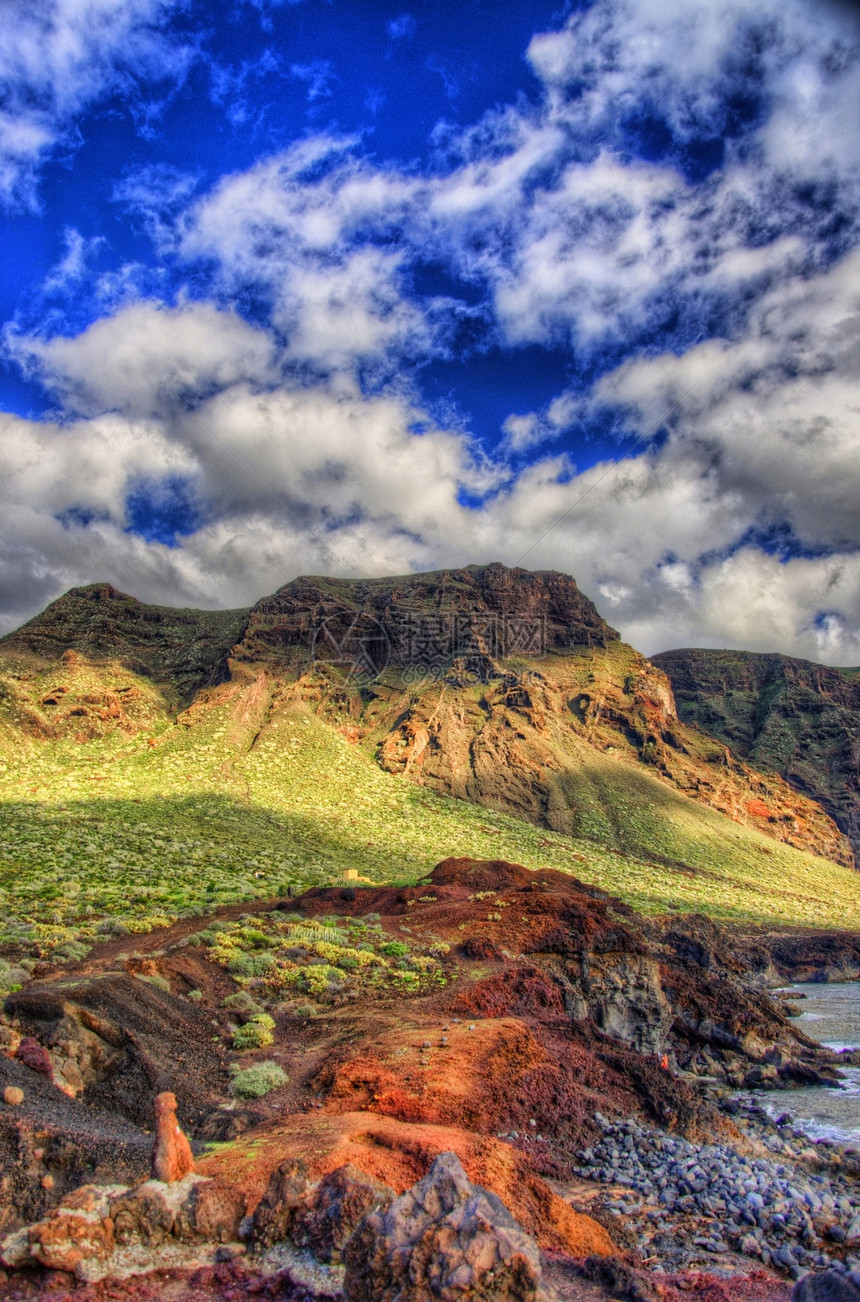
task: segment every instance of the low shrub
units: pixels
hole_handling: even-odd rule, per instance
[[[287,1083],[288,1079],[287,1075],[275,1061],[268,1060],[252,1064],[252,1065],[235,1073],[229,1089],[233,1095],[240,1098],[259,1098]]]
[[[230,959],[227,964],[228,970],[235,975],[246,977],[262,976],[275,963],[275,955],[271,950],[260,953],[251,954],[240,952]]]
[[[267,1014],[262,1013],[249,1020],[235,1031],[233,1037],[233,1049],[240,1052],[268,1047],[273,1043],[274,1020]]]
[[[263,1007],[258,1003],[244,990],[240,990],[224,998],[221,1006],[237,1013],[246,1019],[265,1013]]]
[[[76,962],[83,960],[90,952],[92,946],[79,941],[67,941],[56,948],[53,952],[53,957],[57,957]]]

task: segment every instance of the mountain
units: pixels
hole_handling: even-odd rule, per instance
[[[137,674],[174,688],[176,701],[189,701],[200,688],[223,678],[226,654],[245,628],[246,610],[209,611],[149,606],[103,582],[73,589],[49,605],[46,610],[0,641],[0,655],[5,664],[48,665],[61,659],[65,652],[74,652],[96,663],[117,660]]]
[[[856,670],[832,668],[778,654],[695,649],[670,651],[652,658],[671,680],[682,718],[722,739],[735,756],[766,773],[778,773],[801,792],[820,802],[851,842],[856,856],[860,854],[860,673]]]
[[[612,631],[570,576],[487,566],[377,580],[299,578],[247,611],[202,612],[146,606],[104,584],[75,589],[0,643],[0,793],[5,821],[0,843],[0,944],[39,954],[89,944],[102,927],[142,932],[188,913],[327,883],[348,872],[364,882],[415,881],[450,854],[513,860],[531,869],[566,866],[648,912],[682,908],[756,922],[860,925],[860,906],[850,844],[818,804],[773,773],[763,774],[719,740],[679,718],[668,678]]]

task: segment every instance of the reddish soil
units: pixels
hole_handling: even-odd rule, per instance
[[[597,1138],[594,1114],[637,1117],[696,1138],[735,1132],[681,1077],[661,1064],[662,1046],[679,1058],[711,1036],[709,1052],[719,1053],[719,1035],[742,1060],[744,1040],[817,1061],[777,1006],[744,993],[728,936],[698,918],[645,922],[618,901],[563,874],[498,862],[445,860],[423,885],[410,888],[316,889],[281,906],[308,916],[378,914],[388,935],[420,946],[448,942],[444,988],[410,995],[370,987],[330,998],[313,1018],[276,1008],[275,1044],[240,1059],[274,1058],[288,1074],[288,1084],[251,1103],[230,1100],[225,996],[238,987],[228,972],[182,940],[198,921],[135,940],[144,956],[117,965],[114,942],[95,949],[84,963],[33,982],[6,1001],[7,1051],[0,1054],[0,1085],[19,1085],[26,1097],[19,1107],[0,1106],[0,1150],[8,1174],[0,1190],[0,1229],[37,1219],[82,1182],[137,1181],[148,1174],[154,1094],[170,1089],[179,1101],[179,1121],[192,1137],[224,1141],[197,1161],[197,1171],[239,1189],[252,1211],[280,1162],[302,1156],[315,1179],[347,1163],[401,1192],[423,1176],[440,1152],[456,1152],[470,1178],[497,1194],[561,1270],[560,1297],[586,1301],[604,1288],[562,1268],[563,1262],[616,1251],[605,1228],[562,1198],[578,1150]],[[140,1286],[133,1283],[75,1291],[76,1302],[242,1297],[265,1288],[240,1266],[225,1266],[193,1280],[187,1273]],[[659,1287],[669,1302],[687,1293],[720,1302],[786,1302],[772,1276],[716,1283],[709,1277],[665,1282]],[[46,1047],[55,1062],[75,1038],[86,1087],[72,1100],[41,1070]],[[33,1297],[17,1282],[0,1287],[0,1298]],[[272,910],[272,903],[222,911],[224,917]],[[42,1280],[40,1297],[66,1297],[47,1280]],[[170,993],[139,977],[167,976]],[[645,1025],[655,1047],[635,1047]],[[196,1003],[182,996],[191,989],[202,992]],[[18,1055],[22,1035],[33,1040]]]

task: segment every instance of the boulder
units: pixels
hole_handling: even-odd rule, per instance
[[[245,1212],[245,1198],[236,1186],[189,1173],[182,1180],[168,1183],[150,1180],[124,1193],[110,1203],[110,1215],[113,1221],[117,1242],[121,1244],[138,1243],[151,1247],[159,1247],[168,1241],[187,1243],[200,1240],[221,1243],[235,1240]]]
[[[425,1302],[430,1297],[448,1302],[538,1302],[541,1273],[537,1243],[521,1228],[495,1194],[470,1182],[455,1153],[441,1153],[423,1179],[390,1204],[367,1215],[344,1248],[346,1271],[343,1294],[347,1302]]]
[[[239,1188],[221,1181],[199,1179],[194,1185],[190,1205],[190,1217],[194,1232],[200,1239],[210,1242],[228,1243],[236,1240],[246,1211],[245,1197]]]
[[[53,1077],[53,1063],[47,1050],[33,1036],[25,1036],[20,1042],[16,1050],[15,1057],[26,1066],[32,1070],[51,1078]]]
[[[816,1274],[807,1274],[797,1281],[793,1289],[792,1302],[860,1302],[860,1280],[856,1272],[845,1273],[832,1269]]]
[[[387,1207],[396,1197],[392,1189],[366,1175],[351,1164],[346,1164],[327,1175],[296,1207],[289,1235],[296,1246],[310,1250],[319,1261],[338,1264],[343,1248],[359,1224],[370,1212]]]
[[[97,1212],[60,1208],[55,1215],[30,1227],[28,1237],[30,1258],[43,1267],[75,1274],[84,1261],[101,1263],[107,1261],[115,1246],[113,1223],[109,1218],[102,1218]]]
[[[136,1187],[84,1185],[66,1195],[51,1215],[23,1230],[17,1231],[0,1242],[0,1265],[17,1268],[34,1264],[75,1275],[79,1280],[92,1282],[128,1268],[130,1262],[139,1272],[155,1268],[166,1252],[177,1266],[192,1258],[201,1245],[235,1241],[245,1210],[244,1198],[237,1187],[190,1173],[181,1180],[168,1183],[150,1180]]]
[[[289,1236],[295,1213],[308,1188],[308,1177],[306,1163],[300,1159],[291,1159],[279,1165],[272,1171],[266,1190],[254,1213],[253,1222],[253,1240],[258,1247],[265,1248],[284,1240]]]

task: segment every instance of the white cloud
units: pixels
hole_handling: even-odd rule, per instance
[[[186,304],[170,310],[156,303],[140,302],[122,309],[116,315],[99,319],[83,333],[71,338],[57,336],[47,341],[31,336],[7,333],[7,347],[27,371],[38,375],[48,388],[59,394],[68,408],[78,413],[93,414],[114,409],[133,417],[146,417],[173,404],[165,389],[186,398],[219,389],[248,377],[264,383],[273,377],[273,343],[268,333],[250,326],[233,312],[221,311],[206,303]]]
[[[482,460],[463,433],[440,428],[403,396],[366,397],[344,381],[303,386],[279,380],[270,367],[269,336],[206,304],[170,310],[140,304],[41,355],[40,361],[88,414],[61,425],[5,417],[0,444],[0,507],[4,516],[5,612],[10,626],[71,584],[105,578],[147,600],[208,605],[245,605],[300,572],[389,573],[496,559],[571,572],[615,626],[646,652],[692,643],[770,649],[843,663],[860,660],[860,555],[836,541],[856,514],[858,417],[856,397],[845,380],[860,339],[857,263],[853,259],[814,281],[802,282],[762,306],[758,328],[767,347],[738,369],[744,341],[623,368],[604,387],[644,420],[652,405],[696,374],[698,387],[683,403],[667,442],[648,455],[575,474],[565,455],[548,456],[517,475]],[[126,533],[126,497],[135,483],[187,480],[200,506],[203,524],[173,548]],[[794,526],[800,538],[833,539],[834,555],[780,559],[742,541],[765,507]],[[830,300],[841,324],[827,354],[840,360],[825,373],[817,369],[822,340],[818,314]],[[193,411],[159,403],[157,383],[167,373],[199,394]],[[792,392],[767,381],[791,347],[807,368]],[[516,417],[508,433],[528,439],[534,422]],[[745,375],[745,407],[724,375]],[[487,499],[477,512],[461,504],[462,491]]]
[[[134,86],[137,76],[156,82],[182,78],[192,56],[190,46],[172,41],[162,33],[162,26],[181,0],[5,0],[0,28],[0,85],[3,107],[0,111],[0,203],[12,206],[35,207],[38,170],[52,147],[65,138],[75,115],[108,93]]]
[[[848,17],[802,0],[730,0],[724,5],[691,6],[684,0],[596,0],[556,32],[534,37],[528,55],[546,90],[541,104],[496,110],[470,129],[438,128],[432,173],[378,166],[360,155],[362,140],[322,136],[304,140],[195,196],[196,179],[164,168],[127,177],[116,196],[147,224],[160,252],[210,279],[210,302],[134,302],[70,339],[9,333],[6,346],[66,404],[62,424],[8,421],[0,449],[0,506],[4,511],[7,608],[20,617],[69,584],[104,577],[146,599],[220,606],[249,602],[303,570],[382,573],[496,559],[570,571],[629,638],[648,652],[685,642],[773,649],[840,662],[860,661],[858,494],[860,334],[860,254],[834,257],[856,237],[860,195],[856,141],[860,48]],[[447,348],[454,303],[410,294],[410,272],[428,261],[481,286],[495,343],[508,348],[534,343],[564,346],[584,372],[603,347],[638,340],[642,351],[588,391],[581,380],[538,412],[514,412],[504,421],[502,453],[523,470],[481,459],[465,433],[428,418],[408,381],[408,368]],[[106,22],[100,55],[56,53],[39,108],[8,136],[8,155],[37,161],[69,115],[124,75],[117,32],[139,32],[146,51],[155,0],[120,7],[105,0],[57,0],[42,10],[57,28]],[[665,437],[643,456],[578,472],[564,452],[535,459],[543,443],[608,405],[625,411],[631,436],[663,421]],[[203,524],[172,549],[125,532],[129,486],[186,479],[200,502]],[[658,163],[632,160],[629,133],[649,116],[673,143]],[[721,166],[698,178],[683,150],[719,138],[727,142]],[[250,326],[228,306],[249,293],[267,310],[270,330]],[[844,226],[837,239],[809,192],[824,181]],[[673,313],[689,331],[676,348],[647,355]],[[79,275],[90,250],[73,235],[57,281]],[[726,115],[729,89],[760,114],[739,131]],[[293,70],[323,94],[326,69]],[[162,386],[187,396],[195,415],[169,399]],[[485,499],[480,511],[463,506],[464,495]],[[772,556],[758,541],[789,550]]]

